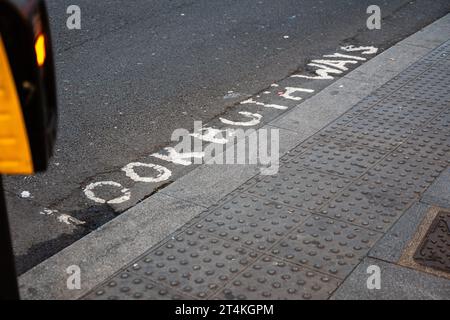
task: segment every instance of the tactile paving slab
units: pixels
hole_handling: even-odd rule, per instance
[[[302,222],[311,215],[294,208],[287,207],[275,202],[258,198],[245,194],[241,194],[214,211],[199,222],[195,224],[194,229],[216,237],[246,246],[256,250],[263,251],[270,249],[273,245]]]
[[[414,258],[418,263],[424,266],[444,271],[450,273],[450,212],[439,212],[429,229],[422,242],[415,253]]]
[[[377,231],[382,232],[387,231],[404,212],[417,200],[416,197],[402,194],[398,189],[393,186],[397,185],[392,181],[390,189],[385,180],[383,186],[375,183],[370,184],[362,181],[358,181],[342,193],[339,197],[335,199],[325,208],[321,212],[321,214],[335,219],[354,224]]]
[[[356,178],[360,176],[373,166],[385,156],[387,152],[374,149],[371,149],[332,140],[324,139],[292,161],[293,164],[299,163],[305,167],[331,174],[351,178]]]
[[[368,179],[374,179],[380,181],[387,179],[393,181],[397,184],[397,188],[405,190],[419,194],[425,191],[447,167],[447,152],[427,152],[427,148],[411,147],[405,144],[405,148],[399,148],[384,159],[368,172],[365,177]]]
[[[436,105],[447,105],[450,101],[450,94],[448,86],[444,86],[436,85],[436,83],[450,83],[450,72],[444,68],[436,66],[427,70],[412,82],[408,83],[404,86],[399,91],[402,96],[426,101]]]
[[[207,236],[199,232],[188,229],[184,232],[175,236],[166,243],[133,262],[130,272],[149,279],[157,283],[184,294],[203,299],[208,298],[241,272],[258,257],[257,253],[245,248],[233,245],[225,241]]]
[[[318,134],[317,134],[313,136],[304,141],[281,157],[280,162],[281,163],[283,164],[288,163],[309,150],[316,145],[322,141],[327,136],[322,136]]]
[[[415,136],[411,137],[402,145],[400,149],[409,154],[409,157],[425,157],[436,162],[440,162],[450,164],[449,160],[450,152],[450,131],[447,132],[443,126],[438,129],[437,130],[436,125],[430,124],[431,125],[421,129]]]
[[[349,122],[354,119],[360,115],[364,112],[370,109],[382,101],[388,95],[384,94],[379,95],[370,95],[364,98],[344,114],[333,122],[334,125],[343,125]]]
[[[331,125],[322,132],[332,139],[336,139],[354,145],[359,145],[364,147],[373,148],[390,151],[395,149],[403,142],[409,138],[414,132],[414,128],[407,125],[387,123],[373,119],[368,119],[361,115],[354,119],[345,126],[339,125]]]
[[[254,263],[239,276],[218,293],[214,298],[224,300],[300,300],[327,299],[338,286],[341,282],[336,278],[306,269],[274,258],[269,256],[264,256]]]
[[[366,254],[382,234],[350,224],[336,220],[314,215],[310,218],[302,225],[291,233],[271,250],[271,254],[276,256],[281,259],[297,264],[303,265],[311,269],[342,279],[344,279]]]
[[[143,277],[138,276],[126,270],[124,270],[93,291],[87,294],[83,299],[88,300],[169,300],[192,300],[193,298],[188,296],[182,295],[179,293],[156,284]]]
[[[378,123],[384,123],[392,125],[394,127],[400,125],[412,129],[416,129],[431,120],[444,110],[444,106],[439,106],[418,100],[406,99],[404,97],[390,96],[389,98],[383,101],[363,114],[362,117]]]
[[[434,119],[428,123],[427,128],[432,131],[437,129],[446,133],[450,133],[450,109],[447,109]],[[446,137],[449,144],[450,146],[450,136],[447,135]]]
[[[411,68],[420,63],[434,63],[439,62],[450,59],[450,40],[444,43],[437,48],[432,51],[425,56],[418,62],[414,64]]]
[[[439,161],[450,165],[449,159],[450,151],[450,131],[446,130],[445,126],[438,126],[436,122],[435,123],[431,123],[417,132],[415,136],[409,138],[402,147],[403,149],[407,149],[409,150],[414,149],[418,155],[423,156],[427,155],[429,159],[434,159],[434,161]]]
[[[351,183],[351,180],[325,174],[301,167],[297,164],[293,163],[289,163],[281,167],[277,176],[260,176],[256,178],[257,183],[245,191],[249,194],[297,208],[303,209],[312,212],[316,212]]]

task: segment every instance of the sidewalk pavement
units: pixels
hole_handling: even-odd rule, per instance
[[[22,297],[28,299],[357,299],[450,299],[450,168],[450,14],[356,69],[324,90],[271,122],[268,127],[280,128],[283,154],[279,173],[273,176],[259,176],[253,166],[201,166],[109,223],[26,273],[20,278]],[[77,264],[82,270],[82,290],[68,290],[66,268]],[[368,272],[380,270],[380,289],[368,289],[368,284],[378,284]],[[346,93],[343,87],[355,89]]]

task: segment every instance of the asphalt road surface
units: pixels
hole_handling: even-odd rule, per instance
[[[7,177],[5,181],[18,268],[21,273],[54,254],[123,211],[106,206],[98,206],[87,200],[82,191],[86,184],[115,174],[126,164],[157,151],[169,143],[172,132],[177,128],[192,129],[194,120],[209,121],[222,113],[238,101],[256,93],[304,66],[310,59],[334,52],[341,44],[374,45],[382,51],[449,12],[449,0],[388,0],[384,1],[364,0],[259,0],[174,0],[168,1],[118,0],[49,0],[48,5],[51,21],[56,62],[60,116],[58,145],[51,167],[47,173],[33,177]],[[382,10],[383,21],[381,30],[371,31],[366,28],[366,8],[372,4],[378,4]],[[82,30],[68,30],[66,26],[66,8],[73,3],[79,5],[82,13]],[[141,198],[150,195],[155,189],[149,189]],[[68,221],[66,214],[76,218]],[[79,226],[76,219],[84,222]]]

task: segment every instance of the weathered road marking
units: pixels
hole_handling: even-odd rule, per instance
[[[97,182],[89,184],[84,190],[84,192],[87,198],[95,202],[105,204],[105,203],[110,204],[119,204],[127,201],[131,199],[131,194],[129,189],[125,188],[119,183],[112,181],[104,181],[100,182]],[[107,200],[100,198],[95,195],[94,190],[95,189],[103,186],[111,186],[120,189],[123,194],[123,196],[115,198],[111,200]]]
[[[334,79],[334,76],[342,74],[349,69],[347,65],[354,65],[366,61],[367,58],[354,55],[355,53],[359,53],[363,55],[372,55],[378,53],[378,48],[371,46],[359,46],[350,45],[339,48],[344,52],[353,54],[336,53],[323,55],[321,59],[315,59],[306,65],[316,68],[314,71],[315,75],[294,74],[290,78],[302,78],[312,80],[329,80]],[[111,181],[103,181],[89,184],[83,191],[86,197],[95,203],[119,204],[130,200],[131,196],[131,191],[117,182]],[[169,180],[173,173],[167,168],[155,164],[147,163],[133,162],[122,168],[128,178],[136,182],[157,183]],[[178,152],[173,148],[168,147],[150,156],[172,163],[185,166],[189,166],[196,162],[204,160],[205,152],[188,152],[184,153]],[[196,128],[189,136],[193,137],[200,141],[204,141],[214,144],[225,144],[229,142],[227,129],[218,129],[210,127]],[[222,123],[229,126],[238,127],[250,127],[259,125],[264,117],[260,114],[247,111],[240,111],[239,114],[250,120],[247,121],[233,121],[223,118],[218,118]],[[299,93],[314,93],[312,89],[296,87],[285,87],[284,90],[279,91],[278,95],[286,100],[297,101],[301,101],[302,97],[294,94]],[[108,200],[96,196],[94,190],[105,186],[114,187],[120,190],[123,195],[114,199]],[[274,109],[284,111],[289,107],[277,104],[264,103],[256,100],[260,96],[256,96],[240,103],[240,105],[255,105],[261,107]],[[145,167],[153,169],[157,171],[156,177],[143,177],[136,173],[135,167]],[[279,88],[279,84],[274,83],[270,87]],[[265,91],[264,94],[270,94],[272,91]],[[28,195],[24,194],[24,198]]]

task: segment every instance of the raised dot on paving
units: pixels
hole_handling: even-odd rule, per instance
[[[216,236],[237,244],[247,246],[255,250],[264,251],[269,249],[278,241],[285,236],[307,218],[311,216],[298,209],[285,206],[275,202],[258,198],[246,194],[242,194],[224,204],[196,224],[193,228],[199,231]]]
[[[300,300],[327,299],[338,286],[341,282],[337,278],[309,270],[287,262],[268,256],[264,256],[255,262],[247,269],[218,293],[214,298],[225,300]]]
[[[376,184],[372,184],[363,182],[359,182],[351,186],[335,199],[325,208],[321,211],[322,215],[342,221],[354,224],[380,232],[386,232],[397,220],[417,199],[414,197],[406,197],[386,189],[383,192],[383,187]]]
[[[177,235],[162,245],[152,250],[131,264],[130,271],[138,275],[149,279],[164,286],[195,298],[204,299],[208,298],[241,272],[256,259],[260,256],[255,252],[203,234],[189,229]]]
[[[246,193],[268,200],[275,201],[285,205],[311,212],[317,212],[334,197],[344,190],[351,182],[351,180],[322,173],[301,167],[294,163],[289,163],[281,167],[277,176],[262,176],[255,179],[258,182],[253,186],[247,189]]]
[[[154,283],[144,277],[136,275],[126,270],[123,270],[86,295],[83,299],[88,300],[189,300],[193,298],[167,288]]]
[[[382,234],[340,221],[315,215],[310,218],[301,226],[295,230],[271,250],[271,254],[289,262],[305,266],[311,269],[342,279],[346,277],[360,261]]]

